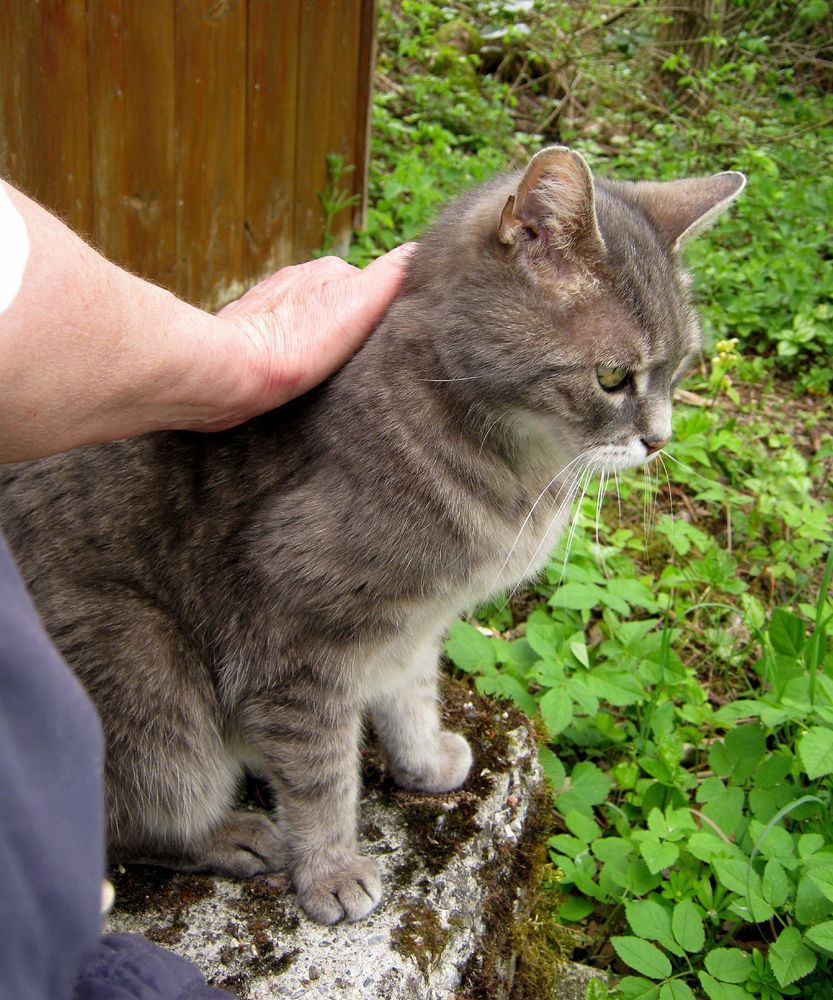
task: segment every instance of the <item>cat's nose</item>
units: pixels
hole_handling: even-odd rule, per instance
[[[640,438],[647,451],[647,455],[652,455],[659,451],[668,444],[670,440],[670,435],[669,437],[659,438]]]

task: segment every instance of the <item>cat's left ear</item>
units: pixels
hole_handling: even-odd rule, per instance
[[[506,245],[515,245],[524,232],[534,241],[533,245],[571,257],[579,255],[598,256],[604,253],[604,243],[597,224],[593,178],[590,169],[581,154],[564,146],[554,146],[539,151],[530,161],[519,183],[515,194],[509,196],[502,212],[498,232],[499,240]]]
[[[674,252],[678,251],[693,238],[713,223],[717,217],[743,190],[746,184],[746,175],[736,171],[727,171],[704,178],[694,178],[665,182],[638,182],[633,186],[636,199],[642,209],[668,241]]]

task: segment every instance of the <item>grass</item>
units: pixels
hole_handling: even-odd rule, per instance
[[[674,437],[663,464],[618,483],[618,495],[601,496],[594,482],[578,509],[570,557],[558,550],[536,587],[486,608],[451,630],[446,649],[450,662],[482,691],[510,700],[537,719],[546,737],[539,752],[552,784],[556,833],[549,842],[548,914],[580,932],[575,958],[615,971],[616,985],[590,984],[587,995],[664,1000],[829,997],[833,958],[833,619],[830,482],[833,469],[833,279],[828,225],[833,209],[833,107],[825,2],[728,4],[725,22],[708,36],[716,54],[710,66],[694,71],[684,48],[662,49],[662,10],[638,4],[386,1],[381,7],[368,228],[357,235],[350,256],[357,263],[418,234],[448,197],[554,141],[576,145],[601,173],[638,180],[741,168],[751,180],[736,210],[693,246],[690,255],[707,348],[676,402]]]

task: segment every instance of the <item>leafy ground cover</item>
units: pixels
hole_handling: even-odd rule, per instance
[[[552,782],[555,832],[550,841],[549,918],[569,929],[577,958],[617,972],[611,996],[646,1000],[830,998],[833,972],[833,500],[830,489],[833,468],[833,276],[830,223],[833,212],[833,105],[828,3],[733,3],[693,39],[674,38],[674,8],[635,3],[385,1],[381,7],[368,224],[350,250],[357,263],[405,239],[415,238],[449,196],[551,142],[566,142],[584,151],[597,172],[628,178],[663,178],[736,167],[749,174],[750,185],[733,213],[692,246],[691,260],[705,335],[704,355],[677,399],[673,441],[661,462],[604,494],[591,482],[578,509],[569,554],[559,549],[536,587],[497,602],[451,630],[446,654],[481,690],[511,700],[540,722],[542,762]],[[590,1000],[609,992],[591,983]]]

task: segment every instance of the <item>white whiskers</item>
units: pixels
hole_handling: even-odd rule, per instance
[[[670,519],[673,527],[675,517],[674,514],[674,505],[673,501],[672,488],[667,466],[664,460],[663,452],[661,451],[657,453],[657,459],[661,464],[668,488],[668,492],[670,512]]]
[[[492,588],[493,589],[499,584],[500,578],[507,566],[528,524],[540,502],[557,480],[566,473],[589,453],[585,451],[581,453],[555,474],[540,493],[532,505],[521,526],[507,554],[496,575]],[[562,484],[556,495],[557,500],[566,484]],[[532,561],[537,555],[537,548]],[[585,466],[581,474],[586,470]],[[562,509],[560,505],[558,513]]]
[[[587,489],[592,478],[592,472],[585,470],[586,477],[582,486],[579,498],[576,504],[565,549],[563,560],[561,573],[559,579],[558,585],[556,589],[560,588],[563,582],[576,529],[581,512],[582,505]]]
[[[567,486],[567,491],[563,500],[559,505],[522,573],[517,584],[513,588],[508,595],[510,599],[515,594],[535,563],[542,547],[548,538],[553,527],[565,509],[573,503],[579,485],[582,479],[587,476],[582,493],[582,499],[592,474],[586,466],[572,476]],[[560,490],[556,496],[560,496]]]

